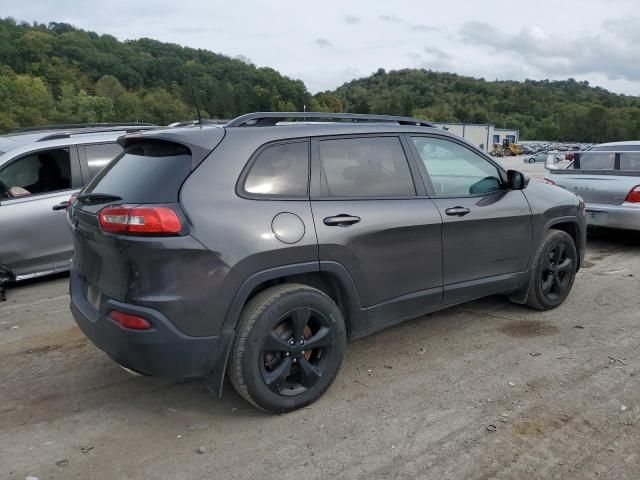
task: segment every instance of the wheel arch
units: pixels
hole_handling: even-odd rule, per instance
[[[258,293],[272,286],[285,283],[297,283],[307,285],[317,289],[329,296],[338,306],[344,317],[348,335],[367,327],[367,320],[366,313],[361,307],[359,295],[354,282],[346,268],[340,263],[330,261],[324,262],[309,262],[272,268],[255,273],[247,278],[238,289],[226,314],[221,333],[222,340],[219,354],[214,364],[219,366],[206,378],[207,386],[214,394],[220,396],[227,364],[235,336],[236,326],[245,305]]]
[[[551,229],[563,231],[572,237],[578,254],[578,262],[577,271],[581,267],[582,259],[581,253],[584,248],[582,235],[580,233],[580,226],[576,217],[559,217],[548,222],[544,230],[544,234]]]

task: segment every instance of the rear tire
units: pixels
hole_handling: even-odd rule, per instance
[[[529,158],[528,161],[528,163],[532,164],[535,163],[535,158]]]
[[[329,297],[319,290],[301,284],[287,284],[271,287],[257,295],[245,306],[240,319],[230,359],[229,377],[234,387],[243,398],[258,408],[271,413],[284,413],[304,407],[319,399],[334,381],[340,369],[346,345],[346,334],[344,320],[338,307]]]
[[[532,274],[529,285],[528,297],[526,303],[529,307],[541,310],[549,310],[561,305],[567,297],[572,287],[577,269],[578,257],[574,241],[570,235],[563,231],[551,229],[547,232],[534,260]]]

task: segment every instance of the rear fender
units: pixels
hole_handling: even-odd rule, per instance
[[[338,282],[346,310],[345,319],[350,326],[351,333],[366,329],[367,325],[366,311],[362,310],[357,289],[350,275],[344,266],[336,262],[306,262],[267,269],[253,274],[242,283],[233,299],[223,323],[219,353],[214,365],[218,365],[206,379],[207,388],[216,395],[221,396],[224,377],[235,337],[236,326],[244,307],[252,292],[266,282],[280,278],[306,273],[319,272],[325,272],[330,275]]]

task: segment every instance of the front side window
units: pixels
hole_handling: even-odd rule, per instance
[[[413,142],[423,162],[437,196],[463,196],[487,194],[501,190],[503,185],[498,168],[482,156],[461,145],[446,139],[427,137],[412,137]]]
[[[398,137],[363,137],[359,138],[331,139],[319,141],[319,155],[321,167],[321,195],[333,197],[403,197],[416,195],[415,188],[406,157]]]
[[[10,163],[0,171],[0,181],[8,190],[11,196],[18,197],[41,194],[64,190],[71,189],[71,165],[69,149],[52,149],[29,154]]]
[[[85,145],[84,147],[86,155],[90,178],[92,178],[101,170],[105,167],[116,157],[123,151],[122,147],[116,143],[109,143],[107,144],[103,144]]]
[[[302,141],[269,146],[260,152],[251,165],[243,186],[245,192],[254,195],[265,195],[293,197],[307,197],[309,170],[309,145],[307,141]]]

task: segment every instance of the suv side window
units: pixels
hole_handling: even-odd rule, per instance
[[[65,148],[34,152],[13,161],[0,171],[0,180],[14,197],[21,197],[31,195],[41,194],[70,189],[72,188],[70,150]]]
[[[486,194],[502,190],[503,182],[498,168],[482,156],[461,145],[446,139],[430,137],[412,137],[413,142],[422,160],[432,185],[437,196],[465,196]]]
[[[309,164],[309,145],[308,140],[271,145],[261,151],[251,164],[243,185],[243,191],[251,195],[307,198],[308,194]]]
[[[92,178],[98,173],[123,151],[122,147],[116,143],[106,143],[104,144],[96,144],[84,145],[85,152],[89,171],[89,177]]]
[[[360,137],[358,138],[328,139],[318,141],[318,151],[321,169],[320,190],[321,196],[338,197],[404,197],[417,195],[405,153],[398,137]]]

